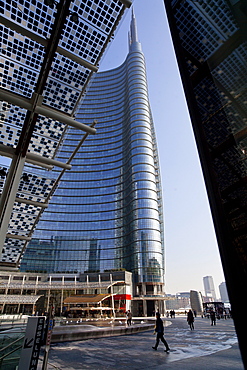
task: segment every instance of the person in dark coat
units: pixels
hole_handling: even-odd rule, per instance
[[[189,325],[191,330],[194,330],[194,318],[192,310],[190,309],[188,312],[187,317],[187,321]]]
[[[159,344],[160,340],[162,341],[166,349],[165,348],[165,352],[168,352],[170,349],[164,337],[164,328],[162,319],[160,317],[160,313],[157,312],[156,315],[156,323],[155,327],[156,337],[156,343],[154,347],[151,347],[156,351]]]
[[[216,325],[216,315],[215,311],[212,310],[210,313],[211,323],[211,325]]]
[[[127,312],[127,325],[130,326],[132,321],[132,315],[129,309]]]

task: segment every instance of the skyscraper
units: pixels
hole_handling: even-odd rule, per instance
[[[75,2],[70,0],[57,1],[33,0],[23,1],[2,1],[0,19],[1,68],[0,91],[1,118],[0,131],[0,158],[4,157],[0,167],[0,268],[17,268],[27,244],[31,237],[42,212],[47,206],[60,178],[65,170],[71,167],[70,163],[64,163],[54,160],[60,145],[63,141],[67,128],[71,126],[81,130],[81,143],[90,134],[96,133],[95,127],[86,126],[75,120],[75,113],[94,72],[98,71],[100,61],[120,22],[124,13],[131,5],[131,0],[79,0]],[[51,171],[56,165],[56,172]],[[71,153],[71,158],[76,153]]]
[[[28,247],[21,263],[21,270],[53,272],[98,272],[123,269],[132,272],[134,304],[137,313],[152,313],[155,308],[160,308],[157,300],[151,300],[150,296],[160,296],[160,302],[163,302],[164,254],[162,200],[158,156],[153,121],[149,104],[144,57],[137,35],[136,19],[133,12],[129,35],[129,52],[123,64],[113,70],[97,73],[77,113],[77,120],[89,126],[96,119],[97,135],[89,137],[72,160],[72,170],[66,172],[50,203],[48,209],[44,211],[33,238]],[[58,160],[67,160],[72,148],[77,145],[81,135],[77,129],[70,129],[58,156]],[[150,298],[143,299],[146,295]]]
[[[219,288],[221,300],[224,303],[229,302],[229,300],[226,284],[227,283],[223,282],[219,285]]]
[[[207,276],[203,277],[204,291],[205,289],[205,296],[210,299],[210,300],[215,302],[216,300],[216,296],[215,289],[214,285],[213,278],[212,276]]]

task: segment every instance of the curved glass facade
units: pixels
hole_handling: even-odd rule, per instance
[[[157,149],[152,118],[149,104],[144,57],[139,42],[131,42],[129,55],[120,67],[109,71],[97,73],[75,118],[88,125],[97,120],[97,134],[89,136],[72,161],[72,169],[65,173],[48,207],[44,212],[23,258],[21,266],[21,271],[70,272],[101,272],[106,270],[125,269],[132,272],[135,282],[163,282],[164,268],[163,226],[161,188]],[[71,128],[57,158],[62,161],[68,160],[72,147],[76,147],[81,137],[81,132]]]

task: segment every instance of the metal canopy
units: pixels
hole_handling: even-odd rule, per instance
[[[104,282],[77,282],[76,284],[73,282],[63,282],[65,283],[57,282],[53,282],[51,283],[47,282],[43,282],[35,283],[25,282],[25,284],[21,281],[17,281],[5,282],[1,281],[0,284],[1,289],[23,289],[23,288],[31,290],[64,290],[87,289],[108,289],[114,285],[123,284],[126,282],[122,281],[116,281],[112,282],[108,281]]]
[[[111,297],[111,294],[85,294],[83,295],[75,295],[65,298],[64,303],[65,304],[74,304],[91,303],[99,303],[108,298]]]
[[[15,267],[18,263],[43,210],[47,204],[64,172],[71,168],[70,162],[88,135],[96,132],[93,121],[91,126],[84,125],[74,119],[78,105],[86,92],[86,88],[94,72],[98,70],[99,62],[119,23],[126,9],[132,5],[130,0],[63,0],[59,1],[35,0],[6,1],[0,11],[1,67],[2,71],[0,93],[1,104],[0,143],[0,155],[11,158],[11,167],[2,165],[0,169],[0,250],[2,254],[0,265]],[[82,130],[82,138],[78,143],[76,151],[72,152],[66,163],[57,162],[55,158],[66,132],[68,125]]]
[[[0,295],[0,303],[3,304],[35,304],[42,295],[33,295],[35,296],[27,295]]]

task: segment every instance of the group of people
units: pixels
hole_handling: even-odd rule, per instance
[[[191,330],[194,330],[194,317],[196,317],[196,313],[193,314],[192,310],[190,309],[188,312],[187,316],[187,320],[188,324],[189,325]],[[210,313],[211,325],[216,325],[216,314],[214,310],[211,310]]]
[[[156,341],[155,346],[151,347],[155,350],[157,350],[160,340],[164,345],[165,347],[165,352],[169,352],[170,350],[169,346],[167,342],[164,337],[164,327],[162,319],[160,318],[160,314],[158,311],[156,314],[156,322],[155,327]],[[189,325],[191,330],[194,330],[194,315],[191,309],[188,312],[187,317],[187,321]],[[175,313],[174,311],[174,316],[172,311],[170,311],[170,316],[173,317],[175,317]]]
[[[175,311],[174,310],[170,310],[170,316],[171,318],[175,318]]]
[[[175,311],[173,310],[169,310],[171,311],[167,311],[166,315],[169,319],[169,315],[171,318],[175,318]]]
[[[152,348],[155,350],[157,350],[160,341],[164,344],[165,350],[163,351],[167,352],[171,351],[167,342],[164,337],[164,325],[159,312],[156,312],[156,320],[155,325],[154,334],[156,334],[156,342],[154,346]],[[196,315],[192,312],[191,308],[187,314],[187,318],[188,326],[189,324],[191,330],[194,330],[194,318]],[[127,325],[131,325],[132,315],[129,309],[126,313]],[[211,325],[215,325],[216,323],[216,317],[214,312],[212,310],[211,319]]]

